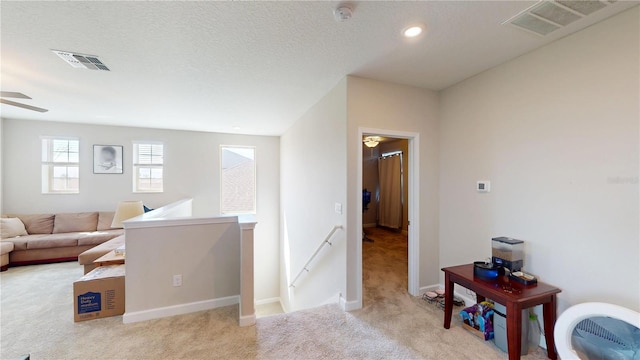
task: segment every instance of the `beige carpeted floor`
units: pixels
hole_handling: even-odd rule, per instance
[[[363,245],[365,288],[364,309],[350,313],[342,312],[337,305],[331,305],[305,311],[259,318],[255,327],[241,328],[237,326],[238,312],[237,306],[133,324],[124,325],[120,316],[78,323],[73,322],[72,282],[82,275],[82,268],[75,263],[52,264],[9,269],[0,276],[0,359],[14,359],[21,354],[32,353],[32,359],[308,359],[506,359],[506,355],[489,342],[482,341],[461,328],[458,319],[449,331],[442,328],[442,311],[418,298],[410,297],[406,291],[406,240],[378,229],[366,229],[375,243]],[[545,354],[539,349],[524,359],[543,359]]]

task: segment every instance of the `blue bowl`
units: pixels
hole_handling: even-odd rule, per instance
[[[500,266],[492,263],[488,264],[482,261],[475,261],[474,264],[474,275],[481,278],[489,280],[496,280],[499,276],[504,274],[504,269]]]

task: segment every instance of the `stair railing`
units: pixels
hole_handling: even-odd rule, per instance
[[[289,287],[295,287],[296,282],[305,271],[309,273],[309,265],[315,258],[325,245],[333,246],[330,240],[336,231],[343,228],[340,224],[333,227],[333,228],[325,238],[320,244],[309,258],[303,267],[291,283],[290,283]]]

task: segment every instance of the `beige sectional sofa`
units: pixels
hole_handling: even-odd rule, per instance
[[[76,260],[81,253],[114,238],[124,234],[124,230],[111,228],[114,212],[85,212],[81,213],[44,214],[32,215],[17,215],[7,214],[2,216],[2,231],[1,264],[6,270],[6,265],[11,266]],[[8,264],[4,264],[6,254],[8,257]],[[13,243],[13,249],[9,250],[11,246],[5,243]]]
[[[4,271],[8,269],[9,263],[9,254],[14,248],[14,244],[10,242],[6,242],[2,241],[1,243],[0,241],[0,271]]]
[[[78,263],[84,266],[84,273],[86,274],[97,267],[94,261],[113,250],[125,245],[125,237],[126,236],[122,235],[117,237],[103,243],[83,252],[78,256]]]

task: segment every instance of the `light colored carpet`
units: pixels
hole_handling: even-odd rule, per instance
[[[336,304],[293,313],[269,316],[257,319],[257,326],[242,328],[237,325],[238,309],[234,306],[157,320],[125,325],[120,316],[77,323],[73,322],[72,282],[82,276],[82,267],[74,263],[54,264],[12,268],[0,275],[0,359],[14,359],[22,354],[31,353],[33,359],[301,359],[506,359],[506,355],[489,342],[485,342],[461,329],[458,319],[449,331],[442,328],[442,311],[418,298],[410,297],[406,292],[406,258],[404,262],[404,274],[398,272],[401,255],[396,244],[385,244],[385,234],[370,233],[376,243],[364,245],[365,267],[365,307],[361,310],[345,314]],[[544,354],[541,349],[524,359],[544,359]]]

